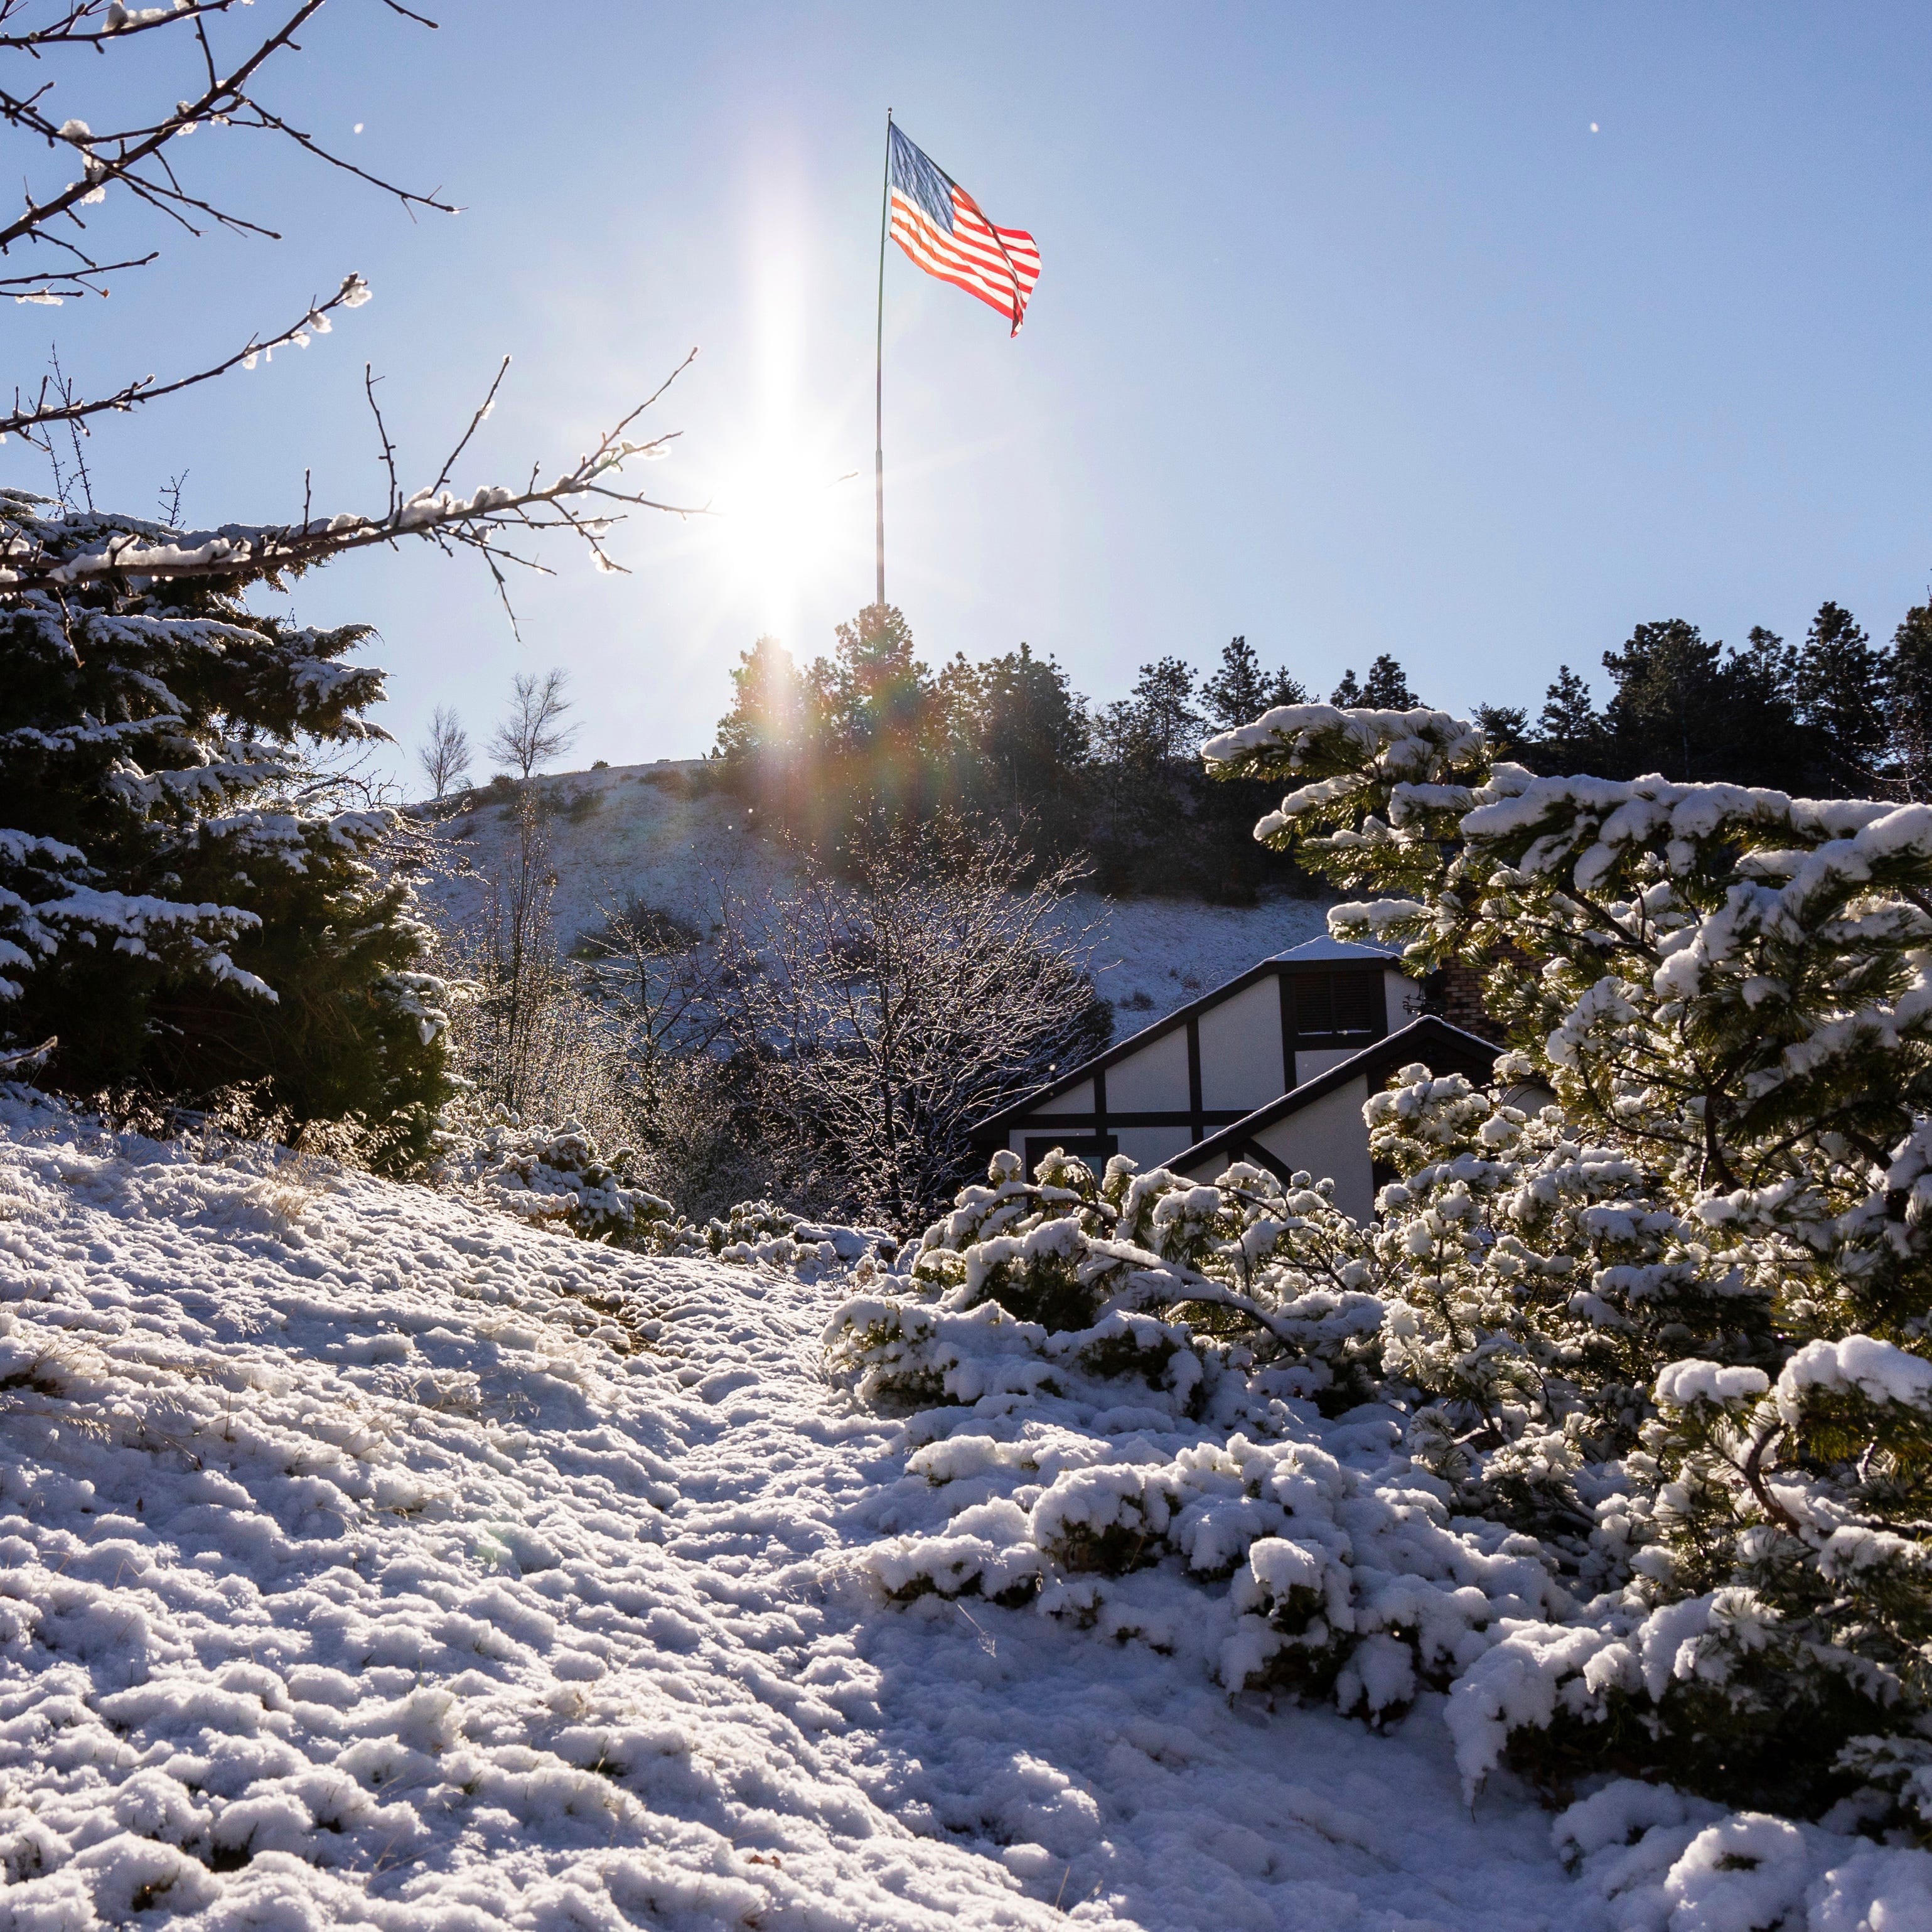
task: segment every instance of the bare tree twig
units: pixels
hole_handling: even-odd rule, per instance
[[[706,506],[670,503],[646,494],[613,487],[622,464],[666,455],[676,431],[639,442],[623,436],[648,403],[632,410],[568,471],[547,485],[532,482],[524,490],[486,485],[464,497],[430,486],[403,496],[392,442],[382,427],[389,484],[388,506],[379,515],[344,514],[279,525],[226,525],[215,530],[187,533],[122,517],[38,517],[29,498],[0,499],[9,512],[0,548],[0,592],[54,590],[115,578],[158,580],[232,578],[306,567],[350,551],[414,537],[434,542],[450,554],[463,548],[483,554],[502,586],[496,560],[541,572],[544,566],[506,547],[505,536],[567,529],[585,542],[601,570],[622,572],[603,548],[602,538],[623,514],[586,504],[648,508],[683,517],[710,514]],[[655,400],[697,355],[694,349],[652,394]],[[364,387],[381,428],[369,371]]]
[[[63,389],[44,379],[34,400],[24,404],[16,388],[14,412],[0,418],[0,438],[11,434],[27,434],[52,424],[75,422],[106,411],[124,412],[217,378],[238,367],[252,367],[256,358],[286,345],[304,346],[311,333],[328,333],[328,316],[339,308],[358,307],[369,299],[368,286],[358,274],[351,274],[329,299],[311,303],[300,320],[270,340],[252,338],[242,347],[220,362],[190,375],[159,384],[153,376],[140,378],[110,395],[76,400],[70,389]]]

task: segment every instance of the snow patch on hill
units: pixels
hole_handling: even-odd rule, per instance
[[[723,791],[686,796],[680,783],[702,760],[668,761],[558,776],[538,781],[555,808],[548,824],[558,884],[554,913],[562,944],[602,922],[604,909],[640,898],[703,925],[724,888],[754,895],[783,883],[790,871],[784,853],[758,832],[754,812]],[[1116,1037],[1124,1037],[1273,954],[1325,932],[1326,902],[1278,896],[1246,909],[1161,899],[1112,900],[1083,892],[1066,901],[1060,923],[1070,934],[1084,934],[1098,990],[1120,1008]],[[426,887],[427,896],[459,920],[472,916],[482,903],[484,878],[503,865],[514,808],[491,800],[442,821],[438,836],[455,869],[439,874]]]
[[[279,1166],[272,1154],[114,1139],[18,1089],[0,1089],[0,1929],[69,1932],[131,1919],[196,1928],[1279,1928],[1374,1932],[1760,1926],[1780,1898],[1818,1932],[1927,1924],[1899,1873],[1918,1858],[1771,1821],[1722,1820],[1667,1793],[1617,1786],[1557,1824],[1501,1780],[1466,1809],[1436,1700],[1384,1737],[1333,1714],[1228,1698],[1183,1660],[982,1603],[883,1601],[866,1553],[929,1516],[902,1425],[836,1397],[820,1372],[818,1334],[840,1288],[717,1262],[636,1258],[528,1227],[422,1189]],[[1858,1873],[1891,1859],[1892,1918]]]

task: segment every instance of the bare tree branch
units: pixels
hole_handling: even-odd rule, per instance
[[[202,130],[252,130],[290,142],[330,166],[391,196],[413,215],[418,208],[454,213],[453,203],[372,172],[289,121],[252,92],[270,64],[302,50],[296,35],[318,12],[324,0],[285,0],[278,24],[235,57],[220,60],[208,29],[211,19],[230,14],[238,0],[182,0],[178,4],[130,8],[114,0],[66,0],[38,27],[8,26],[38,10],[28,0],[0,3],[0,127],[9,128],[52,157],[79,162],[79,177],[38,190],[23,176],[20,212],[0,224],[0,259],[20,250],[52,257],[44,266],[0,265],[0,292],[22,302],[50,304],[107,292],[110,277],[154,262],[158,248],[103,257],[90,246],[87,212],[114,189],[123,190],[145,209],[196,236],[212,225],[269,239],[280,238],[278,230],[185,184],[174,165],[175,142]],[[58,118],[51,100],[56,80],[38,76],[30,88],[8,85],[8,56],[40,64],[67,50],[107,56],[124,41],[145,44],[168,28],[192,34],[206,78],[198,96],[100,132],[74,115]],[[195,373],[163,382],[150,374],[96,396],[64,394],[56,407],[44,383],[37,400],[16,392],[12,416],[0,418],[0,436],[132,408],[214,379],[326,326],[329,311],[367,299],[367,285],[352,274],[330,302],[314,304],[292,327],[272,338],[251,337],[242,347]],[[385,0],[391,11],[428,28],[436,24],[408,8]]]
[[[27,435],[52,424],[76,422],[106,411],[124,412],[218,377],[238,367],[253,368],[257,358],[286,346],[305,346],[312,334],[329,332],[328,316],[337,309],[356,307],[369,299],[368,286],[358,274],[351,274],[328,301],[312,302],[300,320],[268,340],[253,337],[242,347],[218,363],[189,376],[160,383],[152,376],[139,379],[111,394],[92,399],[76,399],[68,387],[44,378],[34,400],[24,403],[16,387],[14,412],[0,418],[0,439],[13,434]]]
[[[0,496],[0,591],[55,590],[112,579],[232,579],[306,567],[355,550],[416,538],[434,543],[448,555],[467,548],[484,556],[502,584],[499,561],[548,574],[545,566],[508,548],[506,538],[567,529],[584,541],[600,570],[622,572],[603,548],[603,539],[624,512],[604,505],[652,509],[683,517],[710,514],[706,506],[674,504],[613,485],[622,464],[667,455],[676,431],[639,442],[624,436],[650,401],[631,411],[566,472],[549,484],[483,487],[464,496],[430,485],[403,497],[392,466],[388,504],[380,514],[341,514],[282,525],[230,525],[189,533],[122,516],[36,514],[38,500],[15,491]],[[694,349],[649,400],[656,400],[695,356]],[[385,430],[386,464],[394,458]]]

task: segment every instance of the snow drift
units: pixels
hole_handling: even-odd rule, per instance
[[[1500,1781],[1466,1810],[1436,1698],[1392,1732],[1223,1692],[1189,1660],[980,1600],[889,1603],[878,1572],[913,1534],[1012,1541],[1002,1509],[908,1466],[905,1426],[848,1406],[825,1382],[817,1338],[841,1291],[761,1268],[617,1254],[418,1189],[282,1166],[263,1150],[116,1140],[18,1089],[0,1090],[0,1929],[79,1932],[103,1922],[238,1928],[973,1927],[1460,1928],[1757,1927],[1784,1915],[1823,1932],[1932,1924],[1932,1860],[1768,1819],[1730,1818],[1649,1786],[1612,1786],[1551,1822]]]

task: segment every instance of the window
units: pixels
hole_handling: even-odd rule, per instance
[[[1295,1035],[1304,1043],[1312,1039],[1355,1037],[1366,1040],[1381,1036],[1384,1029],[1383,991],[1379,970],[1295,973],[1290,978]]]

